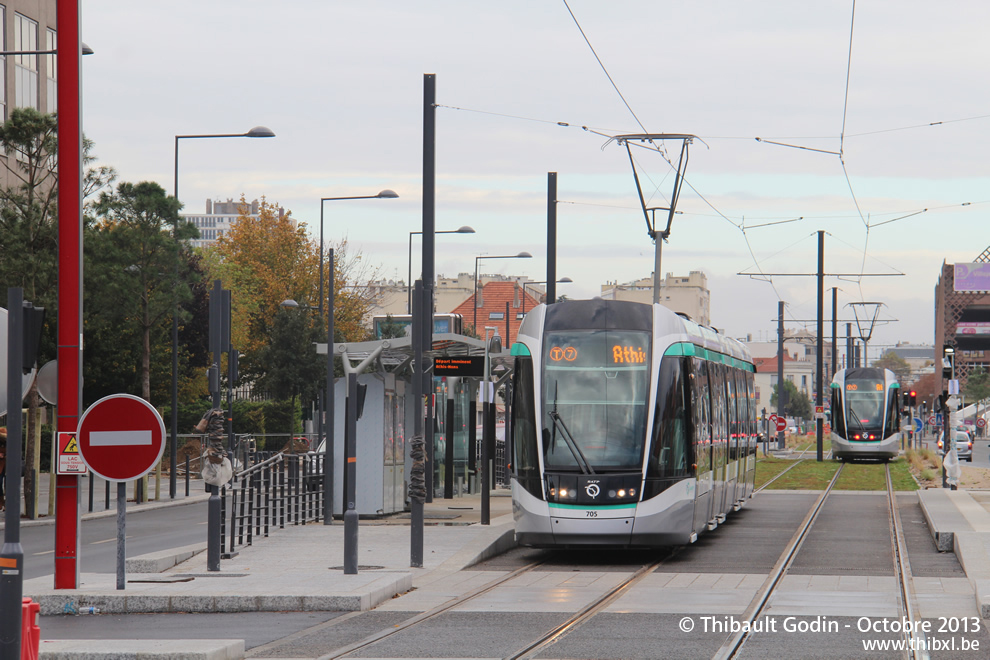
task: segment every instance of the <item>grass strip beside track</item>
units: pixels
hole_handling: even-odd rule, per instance
[[[757,460],[755,475],[755,487],[758,488],[770,480],[795,463],[795,461],[790,459],[782,459],[771,457],[768,457]]]
[[[799,464],[768,486],[766,490],[823,490],[827,486],[839,467],[839,463],[832,461],[824,461],[820,463],[813,460],[806,460]],[[757,475],[760,470],[758,462]]]
[[[901,458],[890,464],[891,478],[893,487],[895,491],[915,491],[920,489],[918,482],[912,476],[909,462]]]
[[[820,463],[812,459],[804,461],[772,484],[768,485],[766,490],[820,490],[824,488],[840,465],[837,461],[827,460]],[[838,490],[886,490],[884,463],[849,463],[834,487]],[[795,462],[787,459],[766,458],[758,460],[756,470],[756,488],[766,483]],[[898,491],[913,491],[918,489],[918,485],[911,476],[908,463],[900,459],[891,463],[891,476],[894,488]]]

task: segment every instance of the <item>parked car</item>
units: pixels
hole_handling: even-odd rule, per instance
[[[953,438],[958,459],[962,461],[972,462],[972,448],[973,444],[970,434],[963,430],[953,429]],[[937,448],[941,451],[943,447],[943,438],[941,433],[937,441]]]

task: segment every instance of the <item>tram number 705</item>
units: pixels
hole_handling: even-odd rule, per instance
[[[586,517],[592,518],[596,518],[598,516],[598,512],[594,510],[586,510]]]

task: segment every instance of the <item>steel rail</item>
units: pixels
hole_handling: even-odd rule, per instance
[[[910,575],[910,562],[906,552],[906,544],[896,502],[896,495],[893,489],[889,463],[885,464],[886,474],[886,482],[889,506],[889,516],[893,546],[893,559],[898,581],[903,610],[907,621],[913,623],[918,621],[913,600],[914,596],[913,584]],[[904,633],[909,646],[906,656],[912,660],[929,660],[925,631],[916,629],[912,626],[910,631]]]
[[[523,566],[448,601],[438,606],[412,617],[390,628],[380,631],[354,643],[337,649],[325,655],[319,656],[318,660],[331,660],[346,657],[357,651],[372,645],[382,640],[439,615],[455,607],[480,596],[513,579],[545,563],[544,559]]]
[[[506,656],[504,660],[529,660],[573,630],[579,627],[599,612],[603,610],[680,551],[683,546],[673,548],[667,556],[660,560],[644,566],[627,579],[583,608],[566,620],[538,639],[512,654]]]
[[[734,657],[750,634],[752,625],[764,610],[776,588],[796,557],[797,553],[811,528],[841,473],[845,464],[840,464],[839,468],[819,498],[813,506],[781,555],[750,608],[744,616],[740,631],[729,636],[713,657],[716,660],[727,660]]]

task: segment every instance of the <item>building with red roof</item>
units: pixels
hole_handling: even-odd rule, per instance
[[[527,311],[540,304],[539,300],[514,281],[489,281],[479,288],[476,307],[476,298],[473,294],[450,312],[462,315],[465,331],[469,327],[476,327],[475,331],[478,336],[484,337],[484,327],[497,327],[499,335],[503,337],[503,347],[509,347],[515,342],[519,326]]]

